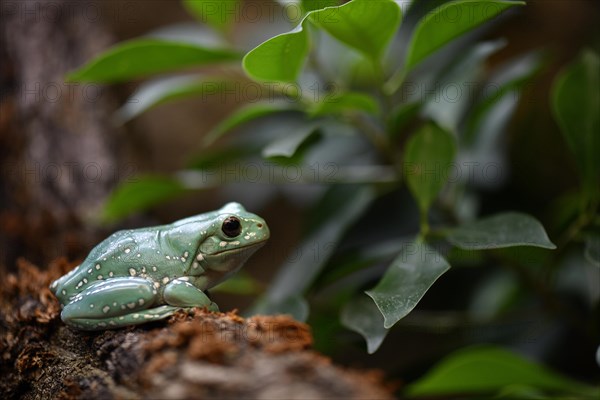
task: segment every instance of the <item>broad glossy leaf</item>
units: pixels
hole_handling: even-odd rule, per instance
[[[406,71],[410,70],[431,54],[455,38],[496,17],[510,8],[519,5],[524,5],[524,2],[500,0],[490,0],[486,1],[476,0],[459,0],[442,5],[426,15],[418,24],[413,34],[409,47],[406,63]]]
[[[151,74],[194,66],[199,66],[214,63],[233,61],[240,58],[238,54],[230,50],[209,48],[190,43],[169,41],[143,38],[131,40],[118,45],[110,49],[79,69],[69,74],[68,79],[72,81],[90,81],[107,83],[123,81],[133,78],[143,77]]]
[[[390,40],[397,29],[402,17],[400,7],[394,2],[390,0],[379,0],[375,3],[370,0],[354,0],[338,7],[332,7],[312,12],[308,15],[309,20],[342,42],[375,60],[380,60]]]
[[[549,249],[555,249],[556,247],[549,239],[541,223],[531,216],[526,214],[514,212],[507,212],[478,220],[458,227],[450,230],[446,238],[449,242],[458,247],[463,249],[472,250],[493,249],[516,246],[531,246]]]
[[[427,291],[441,275],[445,273],[450,267],[443,256],[423,242],[415,241],[407,245],[394,260],[378,284],[372,289],[366,292],[373,300],[379,309],[385,320],[384,327],[389,328],[412,311]]]
[[[161,104],[180,99],[195,96],[210,96],[223,91],[232,86],[234,82],[221,78],[207,78],[196,75],[188,75],[171,77],[150,81],[142,85],[135,92],[116,113],[116,117],[121,123],[126,122]]]
[[[229,30],[235,17],[241,14],[241,5],[239,0],[183,0],[184,7],[198,20],[211,26],[216,29],[223,31]]]
[[[321,9],[327,7],[337,6],[340,4],[340,0],[303,0],[301,1],[302,7],[306,12]]]
[[[339,40],[376,60],[381,56],[401,20],[401,13],[399,8],[392,0],[379,0],[376,7],[367,0],[353,0],[343,5],[310,11],[300,23],[292,31],[278,35],[262,43],[247,53],[243,60],[243,68],[249,76],[256,80],[295,83],[300,74],[309,50],[309,36],[305,25],[308,20],[320,27]]]
[[[557,78],[552,91],[553,110],[567,142],[579,165],[587,189],[596,192],[598,191],[598,180],[600,176],[600,157],[598,156],[600,147],[600,99],[600,57],[596,54],[588,51],[583,53],[579,59],[571,65]]]
[[[264,42],[253,49],[244,56],[242,64],[244,69],[249,76],[256,80],[290,83],[296,82],[304,64],[309,48],[309,41],[308,32],[303,28],[304,19],[295,29],[289,32],[278,35]]]
[[[425,376],[407,388],[407,394],[411,396],[445,396],[473,394],[491,394],[513,385],[524,385],[543,390],[567,393],[591,393],[590,388],[552,371],[541,365],[528,360],[521,356],[501,348],[490,346],[478,346],[473,348],[462,349],[448,356],[431,369]]]
[[[359,295],[344,306],[341,312],[341,321],[344,326],[352,330],[357,332],[364,337],[367,343],[367,349],[369,354],[373,354],[378,349],[389,331],[384,326],[384,321],[383,317],[371,299],[363,295]]]
[[[352,111],[363,111],[370,114],[378,114],[380,110],[377,101],[371,96],[363,93],[353,92],[348,92],[337,95],[325,96],[323,100],[312,105],[309,111],[311,116],[320,116],[328,114],[337,114]]]
[[[296,110],[296,106],[290,102],[263,102],[259,103],[255,103],[244,106],[235,111],[221,122],[206,135],[205,139],[205,143],[210,144],[231,130],[243,124],[259,118],[281,112]]]
[[[405,173],[409,189],[416,199],[422,214],[427,211],[448,179],[448,171],[451,166],[456,151],[455,139],[451,134],[433,123],[429,123],[416,132],[407,142],[404,157]]]
[[[262,150],[262,154],[263,158],[281,157],[289,158],[295,155],[300,146],[308,140],[318,130],[318,126],[315,124],[309,124],[291,132],[287,133],[282,137],[272,142]]]
[[[142,211],[161,203],[179,196],[185,192],[184,186],[178,181],[169,177],[155,176],[144,176],[138,178],[134,181],[123,183],[112,192],[104,206],[103,213],[103,218],[108,221],[114,221],[136,212]]]

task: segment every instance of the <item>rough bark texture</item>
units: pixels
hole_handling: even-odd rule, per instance
[[[0,392],[11,399],[120,398],[155,398],[159,399],[188,398],[339,399],[384,399],[391,398],[380,373],[349,370],[332,365],[328,359],[310,350],[312,339],[308,326],[285,316],[260,316],[244,319],[233,313],[211,313],[198,309],[189,314],[181,312],[169,320],[112,331],[84,332],[70,329],[59,320],[60,306],[47,287],[50,282],[74,266],[63,260],[54,261],[45,272],[23,260],[18,261],[18,273],[5,276],[0,283],[0,322],[2,329],[0,335],[1,375]]]
[[[0,44],[2,60],[0,74],[1,101],[0,136],[0,166],[2,170],[0,189],[0,264],[11,266],[17,257],[25,255],[30,259],[40,262],[49,260],[60,255],[77,256],[94,241],[90,231],[80,221],[99,205],[120,176],[116,169],[118,151],[115,129],[108,117],[116,105],[107,91],[95,84],[65,83],[65,77],[68,72],[80,66],[109,45],[112,39],[98,21],[94,21],[87,2],[60,0],[8,0],[1,3]]]

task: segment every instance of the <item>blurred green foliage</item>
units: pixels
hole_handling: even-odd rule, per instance
[[[189,35],[135,39],[114,47],[69,76],[74,81],[116,82],[189,67],[211,65],[211,72],[163,77],[143,84],[136,96],[117,113],[123,123],[160,104],[186,97],[219,93],[254,80],[268,95],[264,100],[241,106],[205,136],[206,152],[199,154],[186,170],[170,176],[142,177],[117,189],[104,208],[106,219],[114,221],[191,191],[229,184],[225,179],[194,181],[194,172],[262,158],[282,179],[266,183],[319,185],[321,196],[307,206],[307,232],[295,252],[282,266],[251,312],[291,314],[302,320],[310,316],[318,340],[321,329],[329,335],[344,326],[364,336],[369,354],[377,350],[393,327],[415,308],[435,282],[455,265],[476,267],[493,263],[507,268],[480,285],[470,309],[471,318],[490,322],[515,305],[523,295],[514,280],[513,271],[552,307],[553,291],[538,279],[563,267],[566,247],[580,240],[588,262],[599,266],[600,128],[599,57],[587,50],[556,78],[551,97],[553,111],[580,171],[581,190],[571,197],[577,211],[564,214],[565,225],[555,247],[540,222],[530,215],[509,211],[481,218],[477,216],[478,191],[502,183],[488,174],[505,167],[506,154],[501,139],[519,100],[517,95],[544,65],[539,53],[527,53],[490,71],[485,62],[507,44],[504,40],[478,41],[489,24],[498,24],[526,3],[506,0],[402,1],[381,0],[323,1],[281,1],[283,7],[292,4],[302,11],[290,31],[268,38],[255,47],[239,50],[232,7],[244,7],[239,1],[184,0],[186,10],[213,29],[206,37],[189,40]],[[570,380],[498,347],[474,347],[449,356],[419,380],[408,386],[406,396],[497,394],[509,398],[539,398],[550,395],[580,397],[599,394],[597,390]],[[227,292],[254,293],[263,290],[246,275],[219,288]],[[449,96],[448,91],[456,86],[464,88],[475,82],[493,83],[494,92],[475,87],[468,95]],[[391,204],[382,200],[407,188],[415,202]],[[244,126],[259,121],[270,128],[265,135],[244,131]],[[302,172],[302,178],[290,183],[281,172],[292,165]],[[236,130],[243,133],[218,150],[213,145]],[[412,215],[419,219],[399,230],[399,215]],[[326,322],[330,313],[340,316],[341,325]],[[426,97],[416,93],[424,87],[429,88]],[[227,74],[218,73],[221,65],[227,65]],[[535,271],[541,264],[551,272]]]

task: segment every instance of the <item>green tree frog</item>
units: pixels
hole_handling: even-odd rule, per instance
[[[178,310],[196,306],[219,310],[203,292],[224,280],[237,271],[254,252],[263,245],[270,235],[268,227],[264,220],[257,215],[247,212],[239,203],[228,203],[219,210],[198,215],[177,221],[169,225],[118,231],[97,245],[80,265],[51,284],[50,288],[62,305],[61,319],[68,325],[83,330],[98,330],[115,328],[163,319],[171,315]]]

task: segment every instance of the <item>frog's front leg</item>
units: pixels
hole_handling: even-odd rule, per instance
[[[206,307],[211,311],[219,311],[217,305],[211,301],[205,293],[190,283],[187,277],[183,277],[181,278],[177,278],[166,285],[163,294],[165,302],[171,306],[182,307]]]
[[[120,327],[144,323],[151,319],[154,320],[161,319],[173,314],[179,307],[163,306],[152,308],[159,298],[157,291],[152,282],[144,278],[122,277],[100,281],[90,286],[74,297],[63,309],[61,313],[61,318],[67,325],[86,330],[95,330]]]

